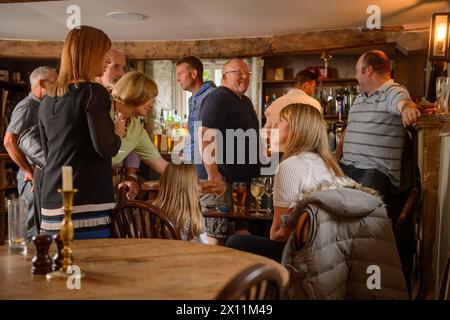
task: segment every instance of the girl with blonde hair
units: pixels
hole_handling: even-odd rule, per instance
[[[101,238],[110,237],[110,221],[111,210],[115,205],[112,184],[112,174],[111,159],[119,150],[122,136],[125,132],[124,120],[120,118],[114,124],[110,116],[111,101],[107,90],[101,85],[95,82],[95,77],[103,75],[106,65],[106,54],[111,46],[111,41],[103,31],[92,27],[81,26],[71,30],[64,42],[59,75],[54,85],[47,90],[47,94],[39,109],[39,125],[46,164],[42,188],[42,216],[41,229],[50,233],[59,231],[63,217],[61,194],[57,190],[61,188],[61,166],[71,166],[73,171],[73,186],[79,190],[74,199],[73,219],[75,239]]]
[[[157,197],[153,203],[157,207],[161,208],[163,212],[167,214],[179,231],[183,240],[194,241],[202,243],[208,243],[207,237],[204,227],[204,222],[199,201],[199,198],[201,189],[195,167],[191,164],[177,164],[169,163],[162,176],[160,182],[160,189]]]

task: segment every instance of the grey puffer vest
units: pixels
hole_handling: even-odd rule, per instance
[[[354,185],[350,187],[335,187],[313,193],[298,202],[293,218],[295,222],[305,210],[309,215],[309,238],[302,248],[298,248],[294,231],[290,236],[284,249],[282,263],[290,271],[290,282],[287,294],[288,299],[408,299],[405,281],[391,226],[381,199],[361,190],[353,189]],[[373,285],[377,286],[377,278],[381,289],[373,289]],[[379,273],[370,267],[371,266],[379,267]]]

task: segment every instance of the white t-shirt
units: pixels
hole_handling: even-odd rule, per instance
[[[294,88],[289,90],[287,94],[277,99],[266,109],[265,114],[267,119],[265,126],[266,128],[270,128],[274,125],[279,122],[279,115],[282,109],[287,106],[291,104],[298,103],[308,104],[318,109],[322,114],[322,108],[319,101],[314,98],[310,96],[301,89]]]
[[[299,199],[299,194],[311,192],[323,183],[330,183],[334,181],[336,177],[326,166],[321,157],[317,154],[310,152],[303,152],[290,157],[280,163],[277,169],[274,180],[274,206],[288,208],[295,206],[295,205]]]

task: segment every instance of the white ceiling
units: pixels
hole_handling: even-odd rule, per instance
[[[277,35],[318,30],[355,27],[365,27],[369,15],[366,11],[369,5],[378,5],[381,10],[381,26],[400,25],[427,27],[433,12],[447,11],[448,2],[439,0],[285,0],[125,0],[78,0],[74,1],[55,1],[28,3],[0,4],[0,39],[64,40],[68,30],[64,24],[69,16],[65,11],[70,4],[77,4],[81,9],[81,24],[97,27],[105,31],[112,40],[175,40],[208,39],[265,36]],[[114,11],[124,11],[140,13],[148,17],[141,21],[123,21],[110,19],[106,14]]]

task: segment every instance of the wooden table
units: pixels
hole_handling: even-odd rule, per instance
[[[219,292],[236,274],[252,264],[261,263],[272,265],[281,271],[284,285],[287,285],[289,276],[287,270],[276,262],[264,257],[220,246],[204,245],[185,241],[150,239],[103,239],[99,240],[78,240],[73,243],[74,264],[79,266],[86,275],[81,281],[81,289],[67,290],[66,282],[61,280],[47,281],[44,275],[32,275],[31,270],[31,260],[35,250],[30,246],[27,256],[9,255],[7,246],[0,246],[0,299],[164,299],[176,300],[183,299],[214,299]]]
[[[268,221],[272,221],[274,216],[272,215],[274,214],[269,215],[263,214],[265,215],[255,215],[255,211],[250,211],[246,210],[246,211],[242,213],[238,213],[233,210],[233,209],[228,212],[221,212],[214,209],[207,211],[203,212],[203,217],[208,218],[224,218],[230,220],[245,220]]]

